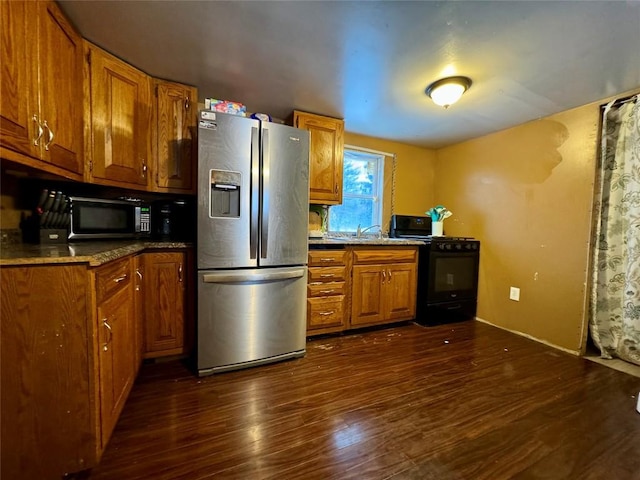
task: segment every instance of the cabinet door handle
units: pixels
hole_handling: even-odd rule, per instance
[[[386,277],[386,273],[383,269],[382,271],[382,283],[385,283]]]
[[[179,264],[178,273],[178,279],[181,284],[183,281],[183,267],[182,263]]]
[[[103,326],[106,327],[109,333],[109,338],[103,346],[103,351],[108,351],[108,345],[111,343],[112,339],[112,328],[109,324],[107,320],[109,319],[105,318],[101,321],[103,322]]]
[[[189,110],[190,106],[190,99],[188,95],[185,100],[185,110]]]
[[[328,278],[333,277],[336,275],[334,274],[321,274],[320,277],[323,278]]]
[[[145,159],[141,159],[142,163],[142,171],[141,176],[144,178],[146,178],[147,171],[147,167]]]
[[[49,136],[48,141],[45,145],[45,150],[48,151],[50,146],[53,141],[54,137],[54,134],[47,122],[47,120],[46,119],[43,123],[43,127],[47,129],[49,133]]]
[[[338,194],[338,185],[336,182],[334,190],[336,191],[333,193]]]
[[[319,312],[318,314],[321,316],[327,316],[331,315],[335,313],[335,311],[330,311],[326,312]]]
[[[34,114],[32,118],[32,119],[35,123],[38,129],[38,134],[34,140],[33,139],[33,143],[34,147],[39,145],[39,141],[41,138],[44,132],[41,123],[40,123],[36,114]]]
[[[123,275],[119,277],[113,279],[115,280],[112,280],[116,283],[119,283],[127,279],[128,275],[126,274]]]
[[[391,282],[392,276],[391,270],[390,269],[388,270],[389,282]]]
[[[136,273],[139,278],[139,283],[138,281],[135,287],[136,292],[141,290],[141,284],[143,280],[143,276],[141,271],[139,270],[141,269],[136,269]]]

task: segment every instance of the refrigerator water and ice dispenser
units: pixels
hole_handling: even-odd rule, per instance
[[[240,218],[241,179],[241,173],[237,172],[214,169],[210,171],[211,184],[210,201],[210,218]]]

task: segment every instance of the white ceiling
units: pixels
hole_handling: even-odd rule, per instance
[[[61,0],[60,4],[83,36],[152,75],[197,86],[201,102],[206,96],[237,101],[247,105],[248,110],[285,118],[295,109],[344,118],[349,132],[435,148],[502,129],[640,87],[640,1],[460,1],[456,2],[338,1],[87,1]],[[474,84],[459,102],[446,110],[434,105],[423,92],[428,83],[451,74],[470,76]]]

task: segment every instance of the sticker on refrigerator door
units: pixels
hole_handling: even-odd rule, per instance
[[[201,111],[201,119],[206,120],[216,120],[216,113],[211,111]]]
[[[199,123],[200,128],[203,128],[213,130],[217,130],[217,124],[216,122],[201,120]]]

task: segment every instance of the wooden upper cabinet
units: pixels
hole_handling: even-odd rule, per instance
[[[0,19],[2,26],[0,30],[2,54],[0,65],[1,72],[0,93],[0,141],[2,146],[35,157],[39,157],[39,150],[33,143],[37,129],[31,125],[33,115],[39,115],[37,80],[32,74],[37,72],[33,61],[28,61],[37,57],[37,45],[30,36],[31,32],[29,19],[37,15],[37,5],[30,2],[14,2],[2,1],[0,5]]]
[[[151,100],[152,80],[148,75],[99,48],[85,41],[88,65],[88,70],[85,75],[88,84],[90,112],[89,117],[90,127],[87,131],[91,140],[88,148],[89,170],[89,179],[95,183],[117,186],[126,186],[139,189],[147,189],[150,175],[148,169],[152,153],[151,140],[152,104]]]
[[[11,160],[76,180],[82,179],[83,159],[82,39],[53,1],[25,2],[0,2],[2,25],[2,78],[0,96],[0,141],[3,148],[3,156]]]
[[[195,193],[196,153],[197,91],[195,87],[164,81],[156,81],[157,111],[157,139],[155,171],[155,186],[157,191],[173,191],[185,193]]]
[[[293,116],[293,126],[310,131],[310,170],[309,174],[310,188],[310,203],[330,205],[342,203],[343,154],[344,148],[344,120],[332,118],[304,112],[294,111]]]

